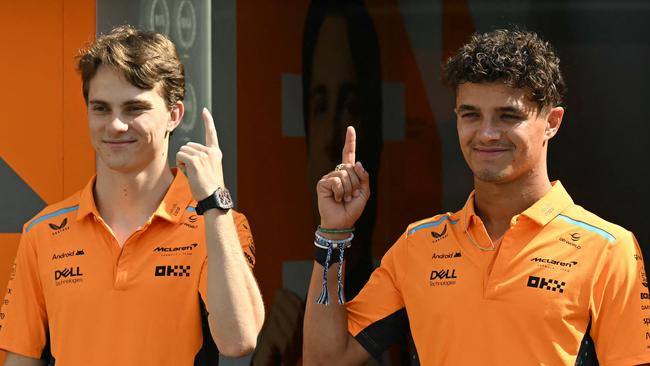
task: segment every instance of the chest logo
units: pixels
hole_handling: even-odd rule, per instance
[[[55,283],[57,286],[69,284],[75,284],[83,281],[83,275],[84,275],[81,271],[79,266],[74,267],[67,267],[63,269],[57,270],[56,269],[54,273]]]
[[[67,218],[64,218],[61,223],[57,225],[53,223],[49,223],[48,225],[52,231],[52,235],[54,236],[59,234],[70,229],[67,226],[68,221]]]
[[[189,277],[190,275],[190,265],[184,266],[186,265],[163,265],[155,267],[155,277],[172,277],[170,276],[178,277],[184,277],[182,276]]]
[[[432,236],[434,240],[433,239],[433,243],[435,243],[447,237],[447,224],[445,224],[445,225],[441,231],[440,232],[432,231],[430,233]]]
[[[527,287],[536,288],[550,291],[555,292],[563,293],[566,282],[560,281],[553,279],[534,276],[529,276],[527,284]]]
[[[158,253],[164,256],[188,255],[191,255],[193,250],[198,246],[198,243],[191,243],[191,244],[173,247],[166,247],[160,246],[156,247],[153,251],[154,253]]]

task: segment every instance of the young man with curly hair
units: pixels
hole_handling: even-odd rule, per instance
[[[229,356],[240,356],[253,350],[264,317],[262,300],[251,269],[254,263],[253,241],[246,218],[233,210],[224,182],[216,131],[210,113],[204,109],[205,145],[189,141],[176,155],[176,163],[185,170],[170,169],[168,161],[169,136],[181,122],[184,111],[185,75],[173,43],[161,34],[120,26],[100,37],[80,53],[78,64],[87,108],[90,136],[97,158],[96,174],[83,189],[63,201],[47,207],[25,225],[3,307],[0,322],[0,348],[9,351],[5,366],[52,365],[217,365],[219,352]]]
[[[441,214],[410,224],[384,258],[358,296],[344,306],[335,300],[338,289],[340,249],[348,246],[355,222],[360,215],[369,196],[368,174],[355,158],[355,129],[348,128],[341,164],[318,182],[317,191],[321,222],[316,234],[316,259],[311,280],[305,324],[305,360],[311,364],[358,364],[372,355],[376,357],[409,326],[420,363],[427,365],[586,365],[600,363],[606,365],[636,365],[650,363],[650,300],[641,252],[632,233],[593,214],[574,203],[559,181],[550,181],[547,171],[547,153],[550,140],[557,134],[565,113],[562,103],[566,88],[559,67],[559,60],[551,46],[534,33],[516,30],[500,30],[476,35],[445,63],[446,80],[456,93],[455,108],[460,148],[474,176],[474,188],[461,210]]]

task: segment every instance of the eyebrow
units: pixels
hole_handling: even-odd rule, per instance
[[[123,103],[122,102],[122,106],[133,106],[135,105],[140,106],[151,107],[152,103],[147,100],[143,100],[136,99],[132,100],[129,100]],[[97,99],[93,99],[88,102],[89,105],[108,105],[109,103],[105,101]]]
[[[471,111],[475,111],[479,109],[478,108],[471,105],[463,104],[462,104],[457,107],[457,112]]]
[[[524,114],[525,114],[524,110],[522,108],[513,106],[510,106],[506,107],[502,107],[498,108],[499,111],[507,113]]]
[[[522,108],[514,106],[503,106],[505,107],[500,107],[496,109],[501,112],[506,113],[525,114],[525,112]],[[464,104],[457,106],[457,112],[476,111],[479,109],[475,106]]]

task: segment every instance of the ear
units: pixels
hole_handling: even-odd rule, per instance
[[[557,107],[551,108],[546,118],[545,139],[549,140],[554,137],[557,133],[560,127],[563,118],[564,112],[564,107]]]
[[[170,108],[170,119],[167,125],[167,132],[170,133],[181,123],[182,118],[184,114],[184,105],[182,101],[178,101]]]

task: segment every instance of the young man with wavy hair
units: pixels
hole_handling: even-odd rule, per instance
[[[377,356],[409,326],[420,363],[427,365],[593,365],[638,365],[650,362],[650,303],[642,255],[632,233],[602,219],[575,204],[560,182],[549,180],[546,161],[549,142],[557,134],[565,113],[562,102],[566,88],[559,66],[560,62],[551,45],[530,31],[498,30],[473,36],[445,65],[446,80],[456,93],[455,108],[460,148],[474,176],[474,190],[461,210],[436,215],[409,225],[381,262],[362,291],[347,304],[334,300],[340,285],[337,271],[342,249],[349,245],[354,226],[369,197],[368,174],[355,158],[356,141],[353,127],[348,128],[341,164],[316,184],[321,222],[316,234],[316,254],[305,321],[305,360],[311,364],[358,364],[370,356]]]
[[[253,241],[246,218],[233,210],[224,182],[216,130],[210,113],[204,109],[205,144],[190,142],[183,146],[176,156],[177,165],[185,170],[170,169],[167,154],[170,134],[182,122],[185,87],[184,70],[172,42],[161,34],[120,26],[101,36],[80,53],[78,62],[88,114],[90,137],[97,156],[96,176],[79,192],[59,203],[49,206],[25,225],[0,319],[0,348],[10,351],[4,365],[190,365],[217,365],[219,352],[229,356],[240,356],[253,350],[264,317],[262,300],[251,269],[254,263]]]

